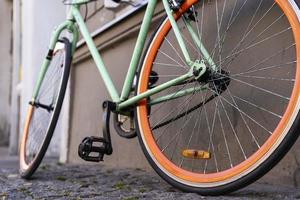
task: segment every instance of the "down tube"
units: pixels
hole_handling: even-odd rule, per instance
[[[89,49],[98,69],[106,87],[110,95],[112,100],[115,102],[119,102],[120,99],[117,91],[106,69],[104,65],[104,63],[93,41],[81,15],[78,7],[76,6],[72,6],[72,11],[73,15],[75,18],[83,37]]]

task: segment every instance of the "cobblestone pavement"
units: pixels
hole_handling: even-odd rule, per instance
[[[174,199],[178,200],[185,199],[245,199],[300,199],[300,189],[290,188],[285,188],[272,185],[254,184],[244,189],[226,196],[218,197],[204,197],[196,194],[184,193],[170,186],[161,179],[153,172],[147,172],[140,169],[108,169],[101,165],[63,165],[53,162],[49,164],[42,164],[42,165],[32,180],[26,181],[20,178],[18,174],[17,163],[17,158],[7,159],[0,159],[0,200],[13,199],[113,199],[129,200],[146,199]]]

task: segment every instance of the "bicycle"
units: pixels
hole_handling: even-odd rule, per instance
[[[168,183],[184,191],[195,192],[204,195],[219,195],[239,189],[253,182],[268,172],[289,150],[299,135],[300,83],[299,59],[300,55],[300,11],[295,0],[222,0],[161,0],[167,13],[146,47],[145,42],[157,0],[149,0],[121,95],[117,91],[92,40],[79,11],[81,5],[88,3],[92,0],[74,0],[69,2],[70,10],[66,21],[55,30],[29,105],[20,152],[20,173],[23,178],[30,178],[38,167],[45,154],[57,122],[69,76],[71,63],[80,31],[90,51],[111,98],[103,103],[104,120],[103,125],[103,137],[87,137],[80,143],[78,152],[80,157],[88,161],[102,161],[104,156],[112,153],[109,122],[111,111],[116,130],[119,135],[126,138],[138,137],[142,150],[153,169]],[[60,37],[65,29],[72,35],[72,40]]]

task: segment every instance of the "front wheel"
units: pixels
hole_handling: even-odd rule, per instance
[[[65,38],[57,43],[48,67],[45,70],[45,74],[39,76],[43,77],[37,97],[32,99],[29,104],[20,148],[20,173],[22,178],[30,178],[39,166],[47,150],[56,126],[64,98],[70,72],[70,67],[72,58],[71,51],[71,45],[68,39]]]
[[[300,39],[299,8],[293,0],[240,0],[206,1],[202,0],[192,5],[185,5],[182,10],[185,14],[178,13],[176,17],[177,23],[187,47],[193,61],[200,60],[212,71],[212,67],[192,38],[187,27],[187,20],[192,19],[193,28],[216,65],[216,72],[207,74],[203,80],[189,79],[151,97],[152,100],[168,95],[171,100],[156,104],[151,104],[147,98],[140,102],[136,109],[136,126],[141,147],[149,162],[159,175],[169,183],[185,191],[199,193],[205,195],[217,195],[233,191],[251,183],[269,171],[288,151],[299,135],[300,81]],[[144,56],[144,60],[139,70],[138,84],[136,88],[136,94],[140,94],[148,90],[154,72],[158,85],[182,75],[188,72],[189,68],[181,52],[170,23],[167,17],[159,27],[149,44]],[[179,98],[171,98],[185,90],[194,91]]]

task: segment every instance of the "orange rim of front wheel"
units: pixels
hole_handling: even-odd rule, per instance
[[[163,172],[183,181],[188,184],[210,184],[218,182],[225,182],[229,179],[233,179],[239,176],[248,174],[252,170],[253,166],[259,165],[269,153],[274,151],[274,146],[278,146],[285,136],[283,133],[287,133],[298,113],[297,110],[300,93],[300,79],[299,62],[297,62],[295,82],[288,106],[280,122],[273,133],[261,147],[261,148],[245,161],[231,168],[221,172],[206,174],[195,173],[181,168],[172,163],[161,151],[154,139],[147,114],[148,116],[147,100],[142,100],[137,108],[137,114],[142,139],[147,150],[154,161],[160,167]],[[148,90],[148,81],[151,71],[153,62],[157,55],[157,51],[160,47],[165,36],[171,28],[170,22],[166,20],[159,32],[152,43],[151,48],[147,54],[141,74],[138,91],[139,94]],[[287,17],[292,28],[296,45],[296,53],[297,61],[300,57],[300,27],[297,15],[288,1],[282,0],[276,0],[277,3]],[[190,6],[186,5],[182,12]],[[178,14],[176,18],[180,17]]]
[[[27,141],[29,130],[30,125],[32,117],[33,117],[34,110],[34,106],[30,105],[29,106],[27,113],[24,129],[23,133],[22,138],[20,149],[20,165],[22,170],[24,170],[28,169],[29,166],[27,162],[26,161],[26,147]]]

